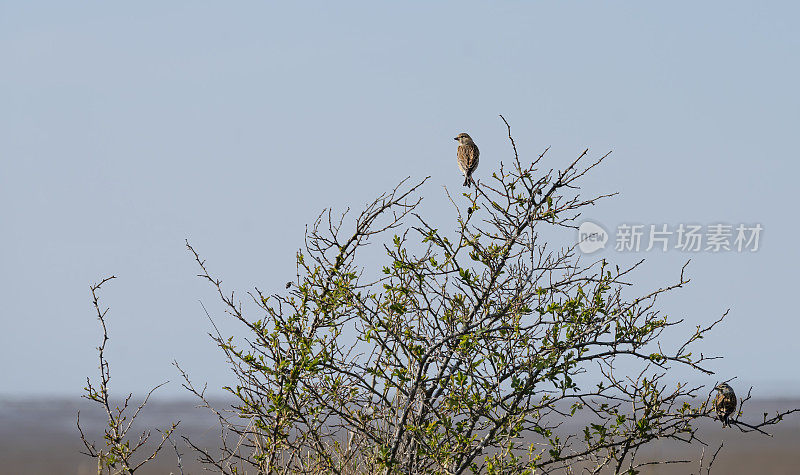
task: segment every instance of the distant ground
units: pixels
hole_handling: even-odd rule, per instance
[[[76,412],[81,409],[81,420],[91,438],[99,439],[105,421],[99,409],[80,400],[46,399],[27,400],[0,398],[0,475],[32,474],[70,474],[85,475],[96,474],[96,467],[90,458],[80,454],[82,447],[75,423]],[[716,423],[704,426],[703,437],[713,450],[724,440],[724,446],[714,465],[716,474],[797,475],[800,471],[800,417],[790,417],[771,431],[775,437],[767,437],[756,434],[741,434],[738,430],[728,429],[722,430]],[[195,409],[191,401],[154,401],[142,412],[140,428],[164,427],[172,420],[181,420],[180,432],[208,447],[215,447],[218,434],[214,419],[204,409]],[[667,456],[699,461],[701,447],[697,446],[690,447],[661,443],[653,447],[645,456],[655,458]],[[800,399],[792,400],[751,401],[746,408],[754,421],[764,412],[800,407]],[[168,448],[159,458],[137,473],[150,474],[178,473],[174,449]],[[642,474],[681,474],[698,473],[697,462],[687,465],[655,465],[642,470]],[[191,452],[178,440],[186,475],[204,473]],[[158,438],[159,434],[154,431],[152,437]]]

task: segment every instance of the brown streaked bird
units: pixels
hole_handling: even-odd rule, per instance
[[[470,136],[466,133],[461,133],[453,139],[459,143],[457,151],[457,159],[458,165],[465,178],[463,185],[469,187],[474,181],[471,176],[479,164],[479,150]]]
[[[722,422],[724,427],[730,426],[729,417],[735,412],[737,405],[737,399],[733,389],[726,383],[721,383],[715,387],[717,394],[713,402],[713,407],[716,412],[717,416]]]

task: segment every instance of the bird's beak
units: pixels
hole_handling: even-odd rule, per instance
[[[458,140],[458,137],[455,137],[454,140]]]

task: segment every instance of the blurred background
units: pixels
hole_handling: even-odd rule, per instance
[[[188,398],[171,363],[176,360],[215,397],[223,397],[222,386],[232,383],[222,355],[207,335],[212,329],[200,303],[204,303],[223,332],[236,333],[184,246],[188,239],[228,290],[277,292],[295,275],[294,254],[302,246],[305,227],[325,207],[358,209],[405,178],[431,177],[422,190],[424,213],[443,230],[455,225],[445,188],[461,193],[453,136],[467,131],[482,150],[476,178],[485,179],[513,155],[499,113],[509,120],[523,160],[532,160],[550,145],[547,167],[563,166],[586,148],[596,157],[614,150],[608,161],[586,178],[583,193],[621,192],[583,215],[613,234],[606,249],[594,254],[623,265],[647,259],[634,278],[642,290],[676,280],[685,261],[692,284],[660,302],[666,313],[685,318],[687,332],[731,310],[724,324],[701,344],[704,353],[725,356],[711,364],[715,380],[733,379],[737,392],[752,389],[760,404],[799,407],[800,381],[796,367],[796,339],[800,326],[791,298],[796,290],[800,223],[792,212],[799,164],[794,140],[800,127],[800,36],[795,25],[800,9],[795,2],[673,2],[667,5],[629,3],[451,2],[392,4],[385,2],[288,3],[240,2],[0,2],[0,322],[0,426],[16,428],[8,437],[61,431],[32,423],[46,406],[72,422],[87,376],[95,377],[100,330],[91,308],[89,284],[114,273],[101,295],[110,310],[108,355],[115,395],[138,394],[169,380],[155,395],[161,408]],[[613,231],[621,224],[666,225],[673,230],[683,223],[762,226],[758,251],[687,252],[680,249],[615,251]],[[0,462],[23,452],[0,442]],[[77,431],[64,424],[64,444],[78,445]],[[800,425],[795,417],[785,425],[796,442]],[[574,245],[574,232],[553,245]],[[794,465],[800,461],[791,451],[785,454]],[[691,384],[711,384],[715,381],[690,379]]]

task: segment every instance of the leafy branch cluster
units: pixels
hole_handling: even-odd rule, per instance
[[[683,321],[661,313],[655,304],[662,295],[688,284],[683,267],[676,282],[630,298],[632,274],[642,263],[622,269],[603,260],[584,263],[574,246],[551,247],[542,236],[553,229],[573,229],[582,209],[612,195],[581,197],[579,181],[610,154],[591,160],[587,149],[561,170],[544,168],[548,149],[529,164],[523,164],[505,118],[514,158],[458,202],[448,194],[457,217],[455,231],[443,231],[418,213],[420,188],[426,180],[409,186],[405,181],[368,205],[356,217],[323,212],[308,231],[304,249],[296,253],[297,277],[283,294],[268,295],[257,289],[247,294],[247,305],[210,273],[206,263],[187,241],[188,248],[229,315],[245,326],[247,337],[241,340],[216,331],[211,336],[224,353],[238,383],[226,388],[237,400],[232,412],[215,411],[221,426],[221,447],[211,450],[186,440],[207,466],[222,473],[463,473],[468,472],[544,474],[581,467],[590,472],[635,473],[646,464],[687,462],[675,460],[641,461],[636,455],[643,446],[661,438],[706,446],[698,435],[696,421],[712,417],[708,398],[702,402],[703,388],[671,379],[677,368],[710,376],[709,358],[693,347],[726,316],[687,332],[677,345],[663,346],[665,331],[683,329]],[[755,424],[733,421],[741,430],[761,432],[793,410]],[[362,251],[369,243],[383,246],[384,265],[364,259]],[[185,387],[211,408],[204,395],[181,369]],[[111,437],[114,460],[126,460],[112,426]],[[105,378],[99,394],[89,386],[90,399],[104,401]],[[582,422],[577,430],[568,425],[572,420]]]
[[[97,460],[97,475],[108,474],[131,475],[157,456],[178,426],[179,422],[173,423],[161,432],[161,439],[145,457],[135,461],[136,453],[145,450],[151,435],[151,431],[143,431],[137,438],[131,439],[128,435],[136,419],[149,400],[153,392],[167,383],[162,383],[150,390],[142,402],[129,414],[130,405],[132,394],[128,394],[122,401],[121,405],[114,405],[111,400],[109,385],[111,378],[109,364],[105,356],[106,345],[109,340],[106,317],[109,308],[101,309],[98,292],[105,283],[117,277],[112,275],[91,286],[92,303],[103,332],[101,343],[98,348],[100,380],[94,385],[88,377],[83,397],[100,405],[106,414],[107,424],[103,434],[105,445],[99,448],[95,442],[90,442],[86,436],[80,422],[80,411],[77,417],[77,425],[85,450],[84,454]],[[173,445],[177,452],[177,447]]]

